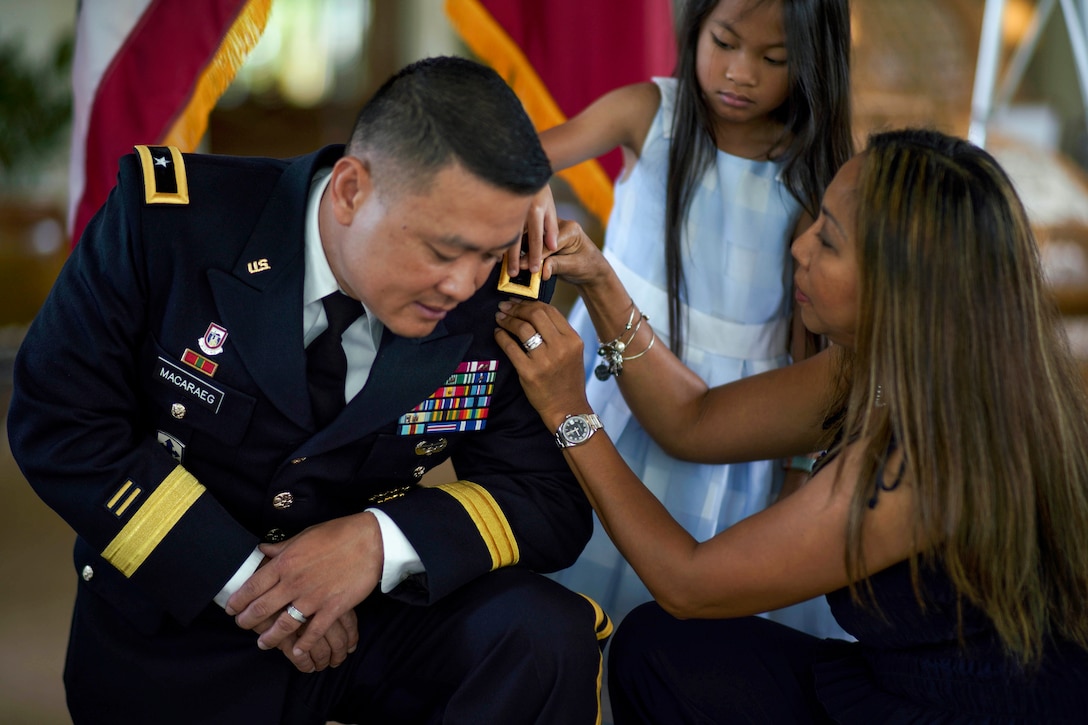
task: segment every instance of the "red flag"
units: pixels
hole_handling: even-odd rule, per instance
[[[473,52],[502,75],[518,95],[537,128],[542,130],[560,123],[584,109],[592,101],[616,87],[672,74],[676,59],[670,0],[446,0],[445,7],[451,22]],[[561,173],[588,209],[604,222],[608,217],[612,202],[611,180],[618,172],[622,160],[616,151],[601,159],[605,167],[592,160]]]
[[[115,183],[118,159],[137,144],[172,145],[184,151],[193,151],[206,130],[209,113],[264,30],[272,0],[100,0],[80,3],[73,68],[74,107],[69,184],[69,231],[74,244]]]

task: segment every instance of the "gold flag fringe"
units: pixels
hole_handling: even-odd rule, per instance
[[[479,0],[445,0],[445,11],[454,27],[472,51],[504,78],[518,96],[538,131],[563,123],[567,119],[523,52]],[[558,173],[571,187],[582,203],[603,225],[607,223],[613,201],[612,183],[597,160],[589,160]]]
[[[233,80],[238,70],[259,40],[266,26],[271,7],[271,0],[247,0],[228,30],[214,56],[201,73],[187,103],[179,112],[160,144],[176,146],[183,151],[193,152],[206,130],[210,113],[219,99]]]

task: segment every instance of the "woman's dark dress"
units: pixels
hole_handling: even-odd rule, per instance
[[[921,571],[926,608],[923,613],[912,589],[908,562],[902,562],[872,576],[873,589],[884,616],[855,604],[845,589],[826,595],[838,622],[859,641],[849,645],[827,642],[828,660],[815,664],[816,693],[834,719],[843,723],[974,723],[979,722],[1088,723],[1088,652],[1068,644],[1050,644],[1039,670],[1026,673],[1003,655],[991,623],[977,610],[965,604],[963,616],[963,648],[958,641],[955,593],[943,571]]]
[[[611,643],[609,686],[616,725],[631,723],[710,723],[839,723],[843,725],[923,725],[1088,724],[1088,652],[1066,642],[1049,642],[1038,669],[1025,671],[1003,653],[993,625],[980,611],[963,601],[961,638],[955,591],[943,568],[920,566],[919,576],[926,608],[921,608],[912,586],[909,562],[904,561],[873,575],[870,580],[878,609],[855,601],[846,587],[826,595],[836,620],[857,642],[816,638],[759,617],[715,620],[676,620],[652,601],[636,609],[623,620]],[[870,506],[877,505],[879,493],[896,488],[880,481]]]

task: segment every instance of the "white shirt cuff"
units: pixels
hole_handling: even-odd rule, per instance
[[[229,580],[215,597],[213,601],[225,609],[227,601],[234,592],[238,590],[241,586],[257,569],[265,556],[256,547],[246,560]]]
[[[412,574],[423,573],[425,569],[416,550],[394,521],[384,512],[375,508],[365,509],[377,518],[383,541],[384,555],[383,573],[380,586],[382,593],[388,593]]]

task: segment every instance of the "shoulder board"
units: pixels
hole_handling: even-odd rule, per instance
[[[507,270],[507,257],[505,254],[501,263],[501,269],[498,284],[498,291],[511,295],[533,299],[539,299],[541,286],[541,272],[531,273],[527,270],[521,270],[516,277],[511,277]]]
[[[180,151],[175,146],[156,146],[138,145],[134,147],[140,159],[144,179],[146,204],[176,204],[185,205],[189,204],[187,180],[183,157]]]

